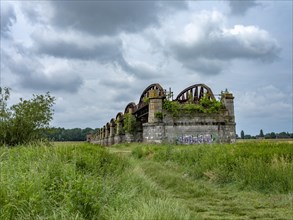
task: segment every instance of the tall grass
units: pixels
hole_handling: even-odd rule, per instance
[[[10,149],[8,148],[0,148],[0,166],[1,170],[0,189],[0,219],[139,219],[172,219],[189,218],[182,207],[175,201],[166,197],[163,193],[158,193],[156,189],[139,170],[133,170],[129,160],[110,153],[107,150],[97,146],[93,146],[86,144],[59,145],[54,147],[45,147],[23,146]]]
[[[75,144],[71,143],[57,145],[52,147],[21,146],[13,148],[0,148],[0,219],[147,219],[196,219],[213,217],[216,219],[223,214],[223,219],[242,216],[241,205],[237,206],[234,211],[221,210],[222,204],[231,205],[227,199],[232,194],[236,198],[239,193],[235,191],[223,194],[214,183],[235,185],[239,187],[256,191],[278,193],[292,193],[293,169],[293,153],[292,144],[264,143],[247,143],[231,145],[212,145],[190,146],[162,145],[126,145],[127,151],[121,146],[112,152],[104,148],[87,144]],[[278,202],[276,208],[279,217],[285,210],[284,219],[292,213],[288,207],[288,199],[284,205]],[[257,205],[247,206],[254,210],[254,216],[272,215],[271,206],[266,207],[266,212],[259,214]],[[130,148],[134,148],[131,154],[127,153]],[[273,198],[279,198],[277,193]],[[124,154],[117,154],[120,150]],[[213,199],[214,195],[219,198]]]
[[[135,148],[132,153],[136,158],[151,158],[157,161],[171,161],[176,163],[185,169],[187,174],[197,179],[204,179],[221,184],[235,183],[240,188],[255,190],[267,193],[277,193],[275,192],[285,193],[293,191],[293,145],[289,143],[250,142],[248,143],[242,143],[231,145],[210,145],[188,146],[179,146],[169,145],[153,147],[148,146]]]

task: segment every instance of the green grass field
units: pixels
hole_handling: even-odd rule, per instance
[[[196,145],[190,146],[166,145],[126,144],[105,148],[85,143],[59,143],[52,146],[21,146],[13,148],[0,148],[0,219],[151,219],[292,219],[293,215],[293,144],[289,142],[262,142],[246,142],[228,145]]]

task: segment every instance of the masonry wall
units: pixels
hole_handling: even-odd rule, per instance
[[[193,115],[181,113],[181,115],[175,118],[165,113],[165,117],[161,123],[153,124],[144,124],[143,131],[143,142],[150,142],[163,143],[161,142],[184,144],[209,143],[234,142],[236,137],[235,128],[235,124],[229,116],[225,116],[225,111],[220,114],[193,114]]]

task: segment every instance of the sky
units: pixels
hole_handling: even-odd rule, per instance
[[[52,126],[70,128],[102,127],[124,109],[129,102],[138,103],[141,94],[151,83],[158,83],[167,90],[171,88],[175,96],[187,87],[199,83],[203,83],[210,87],[215,95],[226,89],[233,93],[237,133],[244,129],[245,134],[257,135],[261,128],[264,133],[275,132],[293,132],[292,108],[293,104],[292,53],[292,14],[293,8],[291,0],[269,1],[248,0],[244,1],[227,0],[211,1],[99,1],[17,1],[1,0],[1,86],[12,88],[10,103],[17,103],[21,97],[27,99],[32,98],[32,94],[43,94],[49,91],[56,99]]]

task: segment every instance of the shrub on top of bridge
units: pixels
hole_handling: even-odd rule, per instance
[[[163,109],[167,110],[168,112],[172,114],[173,118],[174,117],[178,116],[180,107],[180,104],[176,101],[171,101],[167,99],[165,99],[163,103]]]
[[[222,109],[224,108],[223,104],[219,101],[215,100],[211,100],[206,96],[204,96],[204,97],[200,99],[199,103],[195,103],[191,101],[188,101],[188,103],[181,104],[177,101],[171,101],[167,99],[165,99],[163,105],[163,109],[167,110],[168,112],[172,114],[173,117],[177,117],[179,114],[179,112],[186,112],[190,114],[197,113],[217,113]]]

